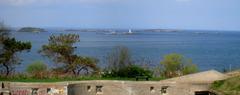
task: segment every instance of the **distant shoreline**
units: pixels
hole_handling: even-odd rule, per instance
[[[62,31],[69,32],[110,32],[118,30],[128,30],[126,29],[65,29]],[[180,32],[180,30],[172,29],[131,29],[134,31],[139,31],[154,32]]]

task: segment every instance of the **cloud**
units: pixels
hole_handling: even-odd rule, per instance
[[[178,2],[188,2],[193,0],[175,0]]]
[[[64,2],[69,3],[96,3],[107,2],[122,1],[120,0],[0,0],[0,5],[10,5],[19,6],[23,5],[36,4],[53,4],[61,2],[62,3],[66,3]]]
[[[32,3],[36,1],[37,0],[1,0],[0,3],[0,4],[9,5],[23,5]]]

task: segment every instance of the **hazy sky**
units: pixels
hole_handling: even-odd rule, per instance
[[[91,28],[162,28],[185,29],[200,29],[223,30],[240,30],[240,0],[0,0],[0,20],[4,21],[7,25],[15,27],[29,26],[46,27],[68,27]]]

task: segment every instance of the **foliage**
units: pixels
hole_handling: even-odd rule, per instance
[[[234,76],[236,77],[229,78],[225,80],[216,81],[211,85],[211,89],[219,93],[219,95],[239,95],[240,93],[240,81],[239,83],[240,79],[240,76]]]
[[[74,64],[72,64],[72,67],[77,69],[75,69],[78,76],[81,72],[81,71],[85,70],[85,74],[88,75],[89,74],[89,70],[90,70],[94,71],[91,73],[97,74],[99,72],[99,68],[97,67],[98,59],[90,57],[83,57],[79,56],[79,59],[76,60]]]
[[[10,31],[8,27],[2,22],[0,22],[0,43],[1,45],[6,38],[9,38],[9,33]],[[2,44],[1,46],[2,49]]]
[[[129,78],[135,78],[137,76],[145,76],[152,77],[152,73],[151,71],[140,66],[134,65],[134,63],[132,59],[131,60],[131,55],[128,48],[123,46],[115,46],[112,51],[108,54],[107,59],[108,63],[108,67],[104,72],[103,77],[112,77]],[[145,61],[144,62],[145,64]]]
[[[197,72],[198,70],[197,66],[195,64],[189,63],[188,62],[187,66],[184,67],[182,71],[182,74],[185,75]]]
[[[117,46],[115,47],[114,47],[112,51],[109,53],[107,57],[108,65],[109,66],[108,69],[112,70],[116,70],[116,71],[123,68],[127,67],[132,64],[131,55],[127,47],[121,46]]]
[[[152,77],[152,72],[150,70],[146,70],[143,68],[139,66],[135,65],[131,65],[129,66],[128,66],[124,68],[122,68],[118,70],[113,70],[110,72],[105,72],[105,74],[103,74],[103,77],[114,77],[129,78],[135,78],[137,76],[143,76]]]
[[[42,78],[47,76],[45,76],[47,72],[47,65],[40,61],[37,61],[29,65],[28,66],[26,69],[27,72],[34,77],[42,79]]]
[[[86,76],[70,77],[69,76],[63,77],[48,77],[40,79],[35,77],[29,77],[28,75],[24,74],[16,74],[16,75],[8,77],[6,77],[0,76],[0,81],[4,81],[19,82],[55,82],[70,81],[77,81],[92,80],[120,80],[125,81],[125,80],[130,81],[134,81],[137,79],[133,78],[128,78],[112,77],[102,77],[90,76]],[[151,78],[148,80],[153,81],[157,81],[165,79],[160,77],[158,78]]]
[[[49,43],[45,45],[43,45],[41,50],[40,51],[41,54],[48,57],[52,59],[55,63],[59,64],[61,65],[56,68],[62,68],[63,66],[63,70],[62,72],[66,73],[70,72],[75,75],[79,75],[82,70],[89,71],[89,69],[93,70],[93,72],[96,72],[98,70],[96,65],[98,61],[96,59],[89,57],[84,57],[74,54],[74,52],[77,47],[74,46],[74,44],[80,41],[79,36],[80,35],[74,34],[61,34],[57,36],[53,35],[52,34],[49,38]]]
[[[20,52],[24,51],[25,50],[30,50],[31,48],[31,44],[30,42],[26,42],[18,41],[14,38],[4,38],[4,39],[1,44],[2,48],[0,56],[0,66],[1,66],[5,69],[2,69],[2,72],[5,72],[6,76],[7,76],[13,71],[15,67],[14,66],[18,64],[20,64],[21,60],[18,58],[17,53]]]
[[[25,27],[20,29],[19,28],[18,32],[47,32],[45,30],[41,28],[29,27]]]
[[[193,64],[191,60],[184,58],[182,55],[173,53],[174,54],[169,54],[165,56],[164,57],[163,61],[160,62],[161,66],[162,64],[164,68],[162,69],[164,69],[163,74],[166,77],[174,77],[183,75],[192,73],[197,72],[197,68],[196,65]]]

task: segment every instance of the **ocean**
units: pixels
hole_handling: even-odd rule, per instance
[[[21,65],[17,66],[17,71],[24,71],[27,65],[35,61],[41,60],[50,66],[53,66],[54,62],[53,62],[46,57],[44,57],[38,53],[38,51],[42,45],[48,43],[48,37],[51,35],[57,35],[63,33],[72,33],[80,35],[80,42],[75,44],[76,48],[76,54],[84,56],[89,56],[94,57],[99,59],[100,61],[98,65],[103,68],[107,65],[106,60],[107,54],[116,46],[124,46],[128,47],[132,56],[133,60],[139,60],[146,59],[152,61],[148,64],[151,68],[159,65],[161,60],[163,59],[164,55],[172,53],[178,53],[183,55],[187,58],[190,58],[194,64],[198,66],[200,71],[208,70],[213,69],[220,71],[231,68],[233,69],[240,68],[240,32],[228,31],[206,31],[196,30],[192,31],[188,30],[183,30],[176,32],[155,32],[144,30],[132,30],[133,34],[129,35],[121,34],[129,31],[124,29],[118,30],[114,30],[117,34],[112,35],[97,31],[93,32],[79,31],[62,31],[62,29],[47,29],[48,32],[35,33],[23,32],[19,32],[13,31],[12,35],[16,37],[16,39],[23,41],[32,41],[32,48],[30,52],[23,52],[19,54],[22,61]]]

